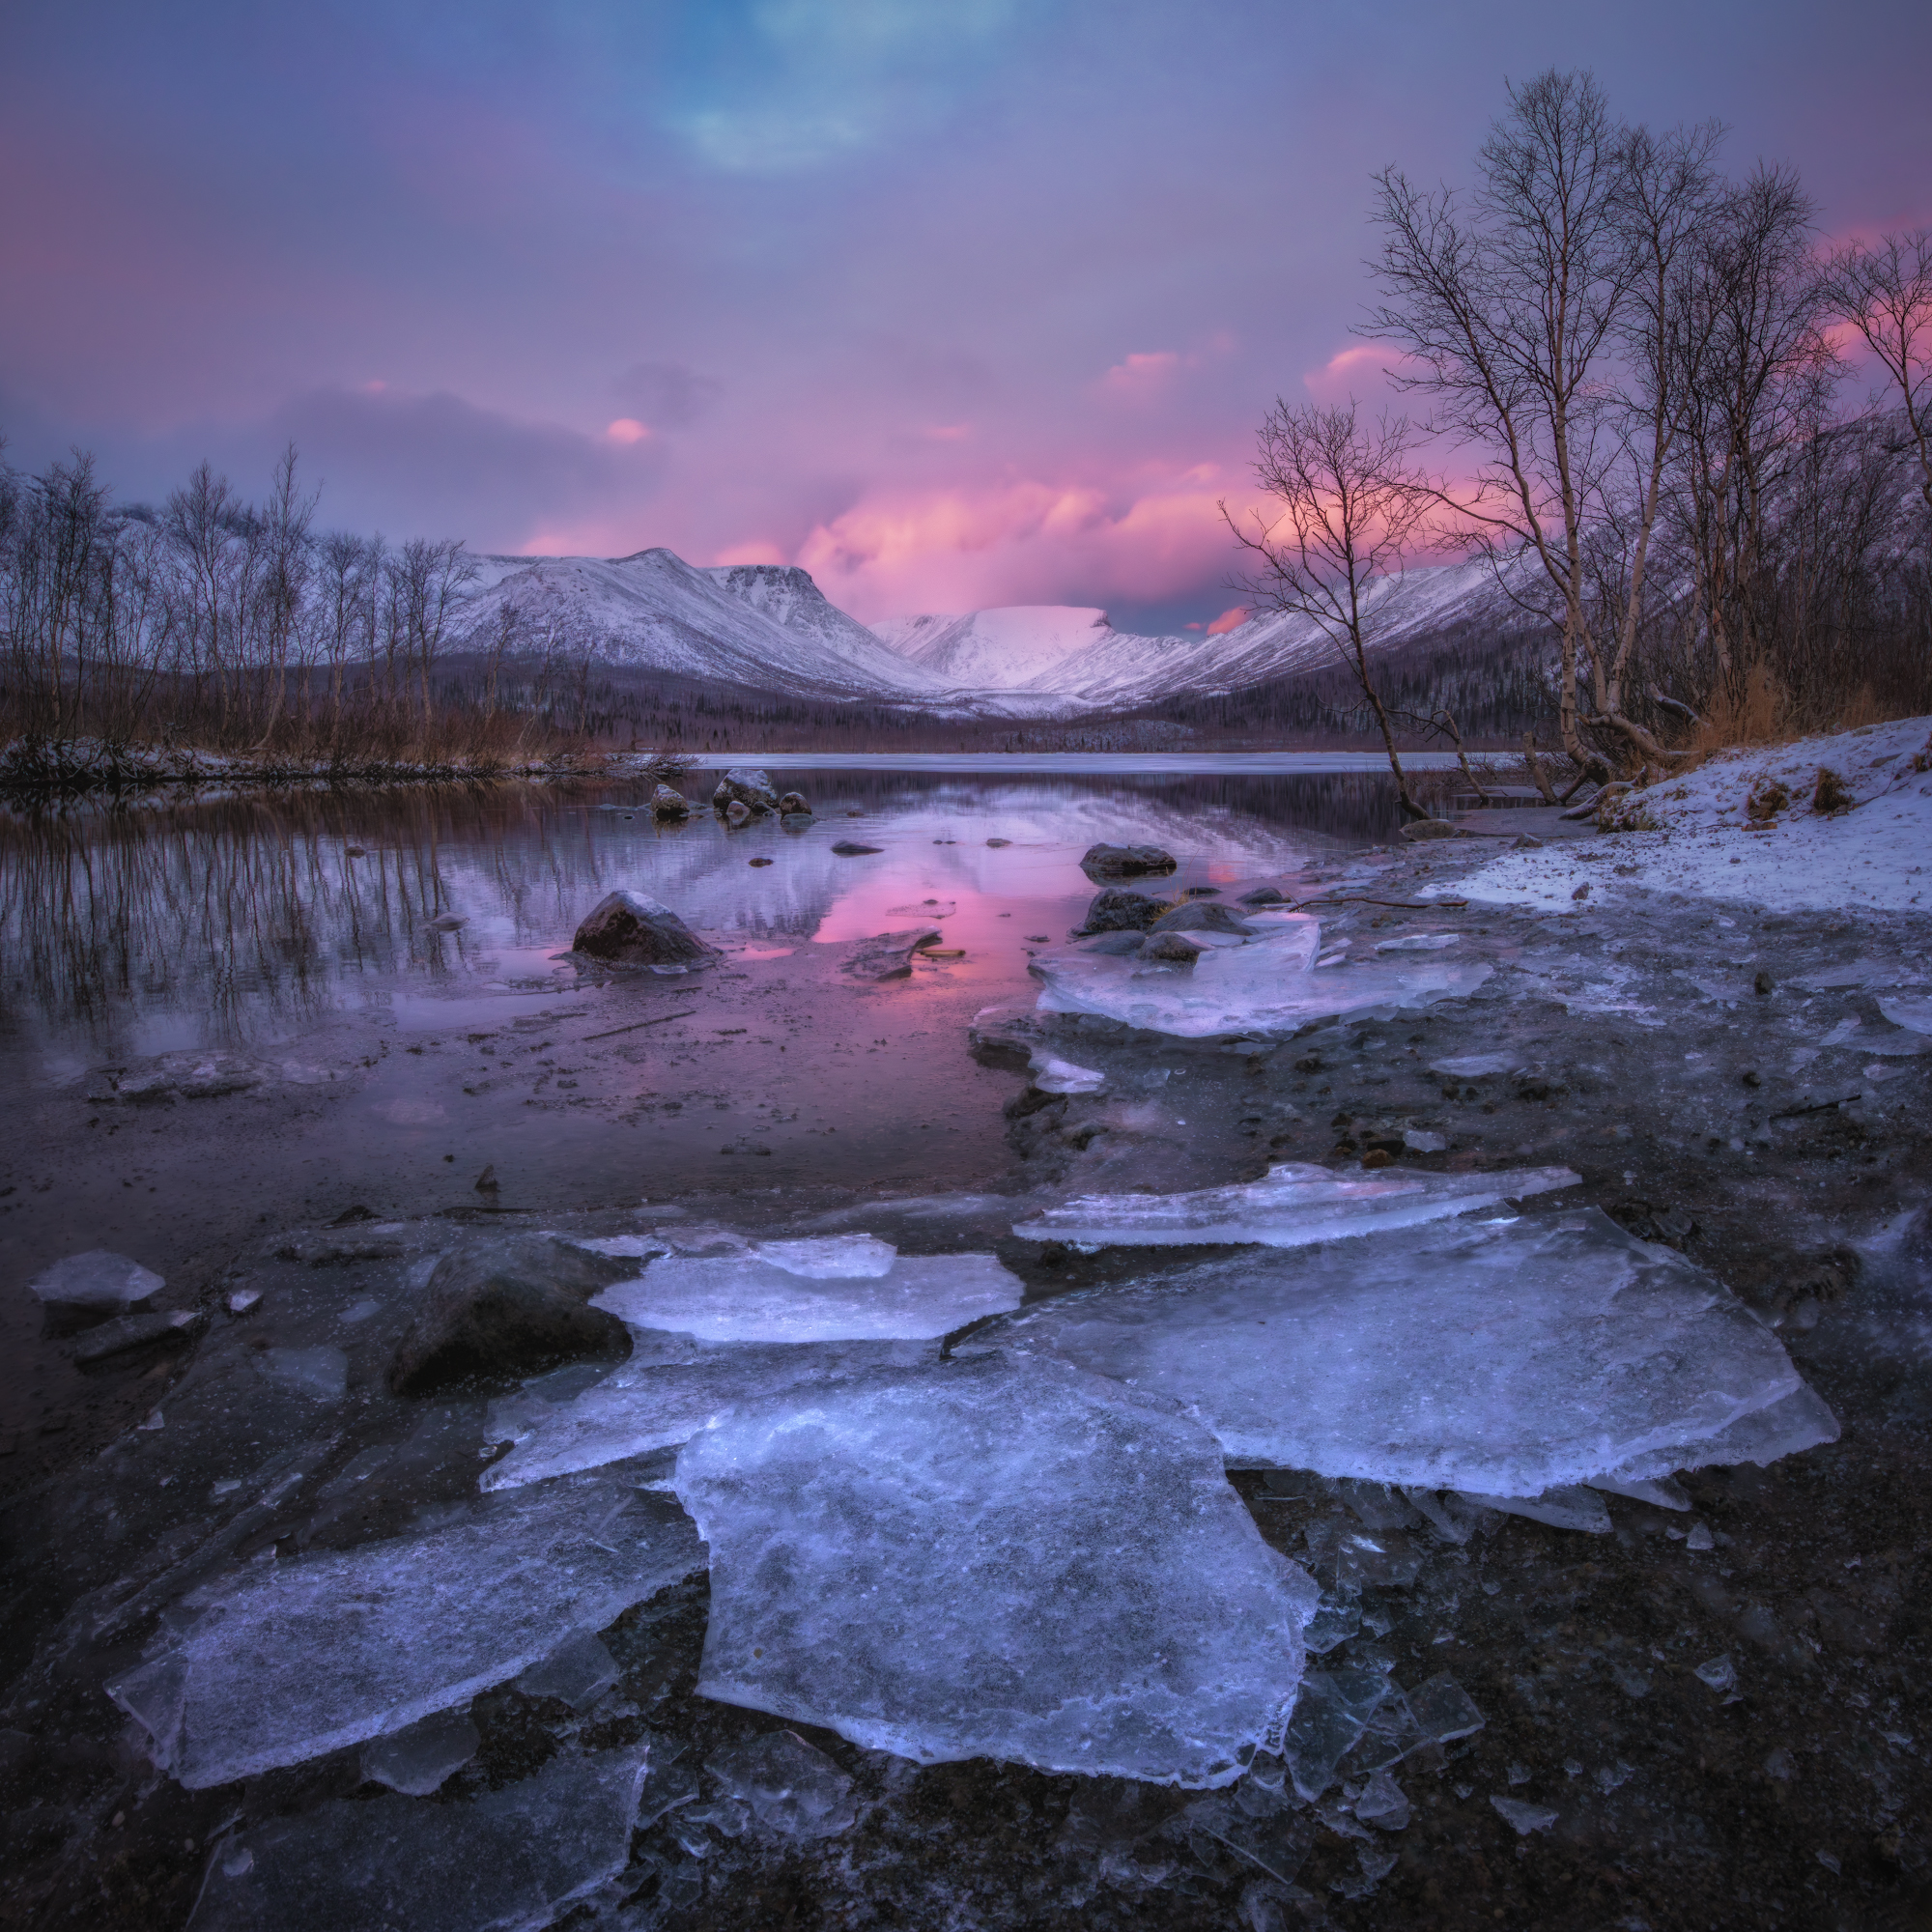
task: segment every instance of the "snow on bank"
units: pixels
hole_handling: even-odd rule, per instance
[[[1560,911],[1592,910],[1619,885],[1800,909],[1932,910],[1932,772],[1915,769],[1914,756],[1925,749],[1932,721],[1923,717],[1802,740],[1790,746],[1721,753],[1689,776],[1656,785],[1634,798],[1658,829],[1611,834],[1587,841],[1507,853],[1459,882],[1432,893]],[[1855,804],[1851,810],[1829,816],[1809,809],[1821,767],[1836,774]],[[1792,802],[1762,826],[1748,819],[1745,803],[1757,787],[1783,784]]]

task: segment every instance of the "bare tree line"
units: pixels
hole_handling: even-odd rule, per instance
[[[510,609],[480,647],[481,670],[450,687],[438,681],[478,565],[460,541],[414,538],[391,546],[383,537],[316,529],[317,494],[303,489],[293,445],[278,459],[265,498],[251,503],[205,462],[157,507],[113,507],[91,456],[79,451],[29,477],[0,464],[0,731],[51,740],[156,741],[315,757],[473,749],[511,753],[558,736],[572,704],[587,720],[590,671],[552,633],[526,636]]]
[[[1278,402],[1262,425],[1257,471],[1268,509],[1235,531],[1254,560],[1240,585],[1257,605],[1308,616],[1332,639],[1389,736],[1373,667],[1403,561],[1423,542],[1484,558],[1516,622],[1553,643],[1559,737],[1577,771],[1601,778],[1663,774],[1693,755],[1685,739],[1835,723],[1848,706],[1899,715],[1932,705],[1932,232],[1819,250],[1814,208],[1793,169],[1760,163],[1739,182],[1721,173],[1717,124],[1660,132],[1617,122],[1590,75],[1549,71],[1518,88],[1479,151],[1471,189],[1426,189],[1393,167],[1375,177],[1378,297],[1359,330],[1393,350],[1392,384],[1425,406],[1415,416]],[[1848,405],[1845,332],[1863,340],[1884,374],[1881,393]]]

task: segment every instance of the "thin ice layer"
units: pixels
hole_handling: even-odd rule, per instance
[[[1489,1174],[1441,1174],[1398,1170],[1330,1170],[1311,1163],[1280,1163],[1257,1182],[1171,1195],[1108,1194],[1079,1197],[1013,1228],[1020,1238],[1074,1240],[1109,1245],[1176,1245],[1247,1243],[1293,1246],[1440,1219],[1508,1200],[1578,1184],[1579,1176],[1563,1166],[1510,1170]]]
[[[693,1360],[671,1364],[628,1364],[570,1402],[555,1406],[530,1404],[517,1447],[485,1473],[480,1486],[487,1491],[507,1489],[684,1443],[717,1417],[747,1402],[768,1402],[802,1389],[801,1401],[822,1385],[884,1367],[911,1366],[931,1351],[929,1343],[887,1343],[720,1345],[702,1349]]]
[[[718,1258],[670,1257],[651,1262],[638,1280],[616,1283],[594,1297],[592,1305],[609,1311],[635,1327],[674,1331],[707,1341],[793,1343],[937,1338],[982,1317],[1019,1307],[1023,1285],[989,1254],[895,1257],[887,1272],[874,1272],[870,1256],[849,1275],[803,1274],[750,1251]],[[786,1244],[833,1249],[837,1241]]]
[[[883,1370],[833,1387],[815,1401],[742,1409],[693,1439],[680,1454],[675,1486],[712,1548],[712,1604],[698,1688],[707,1696],[835,1729],[854,1742],[925,1762],[990,1755],[1051,1769],[1197,1786],[1228,1784],[1281,1713],[1301,1676],[1303,1625],[1318,1600],[1306,1576],[1266,1546],[1227,1482],[1214,1441],[1167,1404],[1059,1364],[992,1352],[918,1369]]]
[[[1204,952],[1193,966],[1164,966],[1080,952],[1037,955],[1029,970],[1045,983],[1037,1005],[1039,1011],[1092,1014],[1177,1037],[1293,1033],[1318,1019],[1403,1010],[1474,991],[1492,975],[1488,965],[1403,959],[1314,970],[1320,936],[1319,920],[1295,914],[1256,939]]]
[[[108,1684],[108,1692],[151,1732],[155,1761],[192,1790],[216,1785],[387,1734],[519,1674],[550,1654],[575,1631],[602,1629],[625,1609],[704,1565],[704,1552],[687,1517],[668,1500],[589,1479],[479,1505],[461,1522],[425,1533],[249,1568],[201,1599],[207,1609],[175,1647]]]
[[[983,1335],[987,1344],[1040,1352],[1178,1401],[1215,1434],[1233,1466],[1279,1466],[1420,1488],[1525,1498],[1606,1473],[1656,1475],[1731,1459],[1752,1422],[1805,1389],[1776,1338],[1713,1278],[1670,1250],[1638,1242],[1595,1209],[1562,1219],[1378,1235],[1330,1246],[1204,1263],[1145,1285],[1069,1294],[1009,1319]],[[1806,1425],[1782,1431],[1783,1454],[1836,1435],[1828,1413],[1812,1397]]]
[[[464,1804],[428,1804],[407,1797],[330,1803],[303,1815],[267,1820],[222,1837],[213,1851],[205,1888],[188,1923],[188,1932],[278,1932],[297,1924],[305,1932],[534,1932],[627,1865],[649,1747],[640,1744],[602,1753],[559,1752],[535,1776]]]

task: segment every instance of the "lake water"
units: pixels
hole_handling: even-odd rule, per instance
[[[1077,862],[1094,842],[1156,842],[1180,862],[1163,888],[1289,881],[1330,855],[1388,838],[1396,820],[1391,787],[1372,774],[956,771],[785,769],[818,812],[802,832],[764,819],[733,832],[707,810],[677,825],[636,810],[639,783],[265,796],[94,808],[0,818],[0,1076],[11,1098],[0,1135],[0,1339],[30,1369],[0,1395],[0,1431],[31,1429],[97,1398],[57,1351],[43,1350],[25,1281],[62,1254],[106,1246],[178,1279],[207,1277],[273,1230],[364,1207],[381,1215],[475,1206],[557,1211],[727,1186],[968,1186],[995,1181],[1013,1165],[1001,1110],[1016,1080],[970,1058],[965,1031],[981,1007],[1030,996],[1029,952],[1075,925],[1094,888]],[[725,952],[720,968],[685,978],[581,973],[562,953],[585,912],[619,885],[660,897]],[[930,922],[962,957],[919,963],[910,981],[864,985],[841,971],[850,941]],[[874,856],[836,856],[841,837],[881,847]],[[683,789],[707,798],[717,775],[702,770]]]

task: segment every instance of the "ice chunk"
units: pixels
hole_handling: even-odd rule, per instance
[[[1612,1527],[1608,1512],[1596,1486],[1570,1486],[1555,1488],[1535,1495],[1520,1496],[1465,1492],[1463,1499],[1558,1528],[1588,1533],[1608,1534]]]
[[[631,1362],[566,1405],[492,1405],[492,1416],[518,1437],[518,1447],[485,1473],[479,1486],[485,1491],[502,1490],[682,1444],[711,1421],[747,1401],[768,1401],[795,1391],[802,1402],[822,1386],[881,1367],[910,1367],[933,1352],[930,1343],[895,1343],[694,1345],[693,1359],[673,1363]]]
[[[1037,1003],[1039,1011],[1094,1014],[1151,1031],[1186,1037],[1293,1033],[1316,1019],[1354,1014],[1392,1013],[1473,991],[1492,976],[1488,965],[1383,961],[1314,971],[1320,945],[1320,922],[1308,915],[1290,915],[1254,939],[1204,952],[1192,967],[1178,970],[1080,951],[1037,955],[1029,970],[1045,983]]]
[[[797,1277],[809,1279],[876,1279],[889,1274],[895,1266],[897,1252],[895,1246],[867,1234],[753,1242],[748,1250],[751,1257]]]
[[[1734,1661],[1729,1654],[1723,1654],[1696,1666],[1694,1673],[1713,1692],[1723,1693],[1735,1690],[1737,1675]]]
[[[1470,1735],[1484,1727],[1486,1719],[1457,1681],[1447,1673],[1440,1673],[1406,1694],[1409,1707],[1424,1738],[1436,1743],[1451,1742]]]
[[[1172,1195],[1117,1194],[1080,1197],[1013,1228],[1020,1238],[1090,1241],[1105,1245],[1183,1245],[1240,1243],[1294,1246],[1440,1219],[1504,1201],[1577,1184],[1580,1177],[1564,1167],[1515,1169],[1487,1174],[1441,1174],[1398,1170],[1330,1170],[1312,1163],[1279,1163],[1260,1181]]]
[[[1879,1011],[1895,1025],[1921,1035],[1932,1036],[1932,997],[1900,995],[1878,1000]]]
[[[1427,934],[1418,934],[1385,940],[1377,943],[1375,951],[1378,954],[1398,952],[1428,952],[1438,951],[1460,945],[1462,934],[1439,932]]]
[[[189,1789],[206,1788],[391,1733],[515,1676],[550,1654],[572,1633],[602,1628],[630,1606],[702,1566],[705,1554],[688,1519],[668,1500],[590,1479],[473,1506],[461,1520],[426,1533],[256,1566],[186,1602],[206,1611],[167,1651],[107,1684],[109,1694],[151,1731],[155,1760]]]
[[[1429,1071],[1457,1079],[1471,1080],[1503,1074],[1516,1070],[1523,1065],[1519,1056],[1505,1052],[1445,1058],[1430,1064]]]
[[[1327,1671],[1310,1671],[1304,1676],[1282,1747],[1282,1754],[1296,1792],[1305,1802],[1314,1803],[1333,1784],[1337,1765],[1361,1736],[1371,1717],[1389,1692],[1388,1671],[1378,1668],[1346,1667]]]
[[[42,1304],[120,1315],[151,1297],[164,1286],[164,1278],[128,1258],[100,1249],[67,1256],[36,1275],[27,1286]]]
[[[839,1236],[829,1240],[763,1245],[845,1251],[853,1265],[844,1273],[809,1274],[758,1252],[701,1259],[677,1256],[652,1262],[639,1278],[604,1289],[591,1302],[636,1327],[669,1330],[709,1341],[789,1342],[937,1338],[984,1316],[1018,1307],[1023,1285],[989,1254],[895,1256],[886,1271],[877,1270],[871,1251],[887,1247],[866,1236]]]
[[[617,1258],[644,1258],[669,1252],[669,1244],[664,1236],[654,1234],[640,1234],[600,1237],[576,1237],[551,1233],[548,1237],[566,1241],[570,1245],[590,1252]]]
[[[831,1760],[790,1731],[778,1731],[714,1751],[706,1765],[727,1796],[747,1805],[756,1826],[779,1836],[804,1839],[835,1835],[850,1828],[857,1816],[850,1779]]]
[[[262,1352],[258,1361],[269,1378],[301,1394],[322,1401],[340,1401],[347,1392],[348,1357],[343,1350],[326,1345],[302,1348],[271,1348]]]
[[[1521,1836],[1556,1824],[1558,1814],[1555,1810],[1502,1796],[1492,1796],[1491,1803],[1493,1808]]]
[[[1198,1786],[1229,1784],[1278,1717],[1301,1674],[1301,1630],[1318,1598],[1304,1574],[1267,1547],[1226,1480],[1212,1440],[1165,1403],[1056,1363],[989,1352],[919,1369],[883,1370],[835,1385],[814,1400],[743,1408],[696,1436],[680,1453],[675,1487],[711,1546],[712,1599],[698,1689],[706,1696],[833,1728],[857,1743],[925,1762],[987,1755],[1065,1771]]]
[[[1105,1084],[1105,1075],[1097,1070],[1082,1067],[1037,1049],[1031,1056],[1029,1065],[1034,1077],[1033,1084],[1042,1092],[1064,1094],[1085,1094],[1098,1092]]]
[[[1556,1222],[1528,1220],[1378,1235],[1327,1246],[1198,1263],[1160,1279],[1066,1294],[996,1322],[984,1342],[1050,1355],[1178,1401],[1216,1435],[1232,1466],[1285,1467],[1426,1489],[1522,1499],[1606,1474],[1640,1479],[1711,1463],[1819,1441],[1821,1404],[1804,1389],[1776,1337],[1713,1278],[1671,1250],[1637,1241],[1593,1208]]]
[[[536,1776],[464,1804],[419,1804],[398,1798],[328,1803],[313,1812],[249,1825],[218,1842],[188,1932],[277,1932],[294,1923],[306,1932],[535,1932],[627,1865],[648,1748],[641,1745],[601,1753],[560,1752]]]
[[[560,1699],[580,1711],[588,1710],[622,1675],[611,1653],[592,1632],[584,1631],[570,1637],[544,1660],[516,1678],[516,1689],[532,1697]]]
[[[1352,1808],[1357,1819],[1385,1832],[1398,1832],[1407,1827],[1411,1814],[1410,1803],[1386,1767],[1374,1771],[1367,1787],[1355,1801]]]
[[[409,1796],[425,1796],[439,1789],[451,1774],[473,1757],[480,1747],[480,1735],[466,1710],[440,1713],[373,1742],[363,1750],[362,1776]]]
[[[1749,1463],[1763,1466],[1787,1455],[1838,1438],[1839,1429],[1835,1417],[1815,1391],[1801,1381],[1792,1392],[1762,1407],[1742,1414],[1724,1428],[1691,1444],[1667,1444],[1632,1457],[1609,1474],[1623,1484],[1658,1480],[1681,1469]]]
[[[1679,1484],[1667,1477],[1649,1481],[1628,1480],[1609,1475],[1593,1478],[1590,1487],[1614,1494],[1618,1494],[1673,1511],[1688,1511],[1691,1506],[1690,1498]]]

